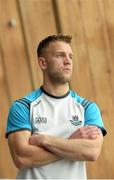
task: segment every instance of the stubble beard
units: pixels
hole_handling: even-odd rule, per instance
[[[58,72],[56,73],[50,74],[48,75],[51,82],[55,84],[63,84],[61,85],[69,83],[71,78],[71,75],[66,75],[66,76],[59,72],[58,74]]]

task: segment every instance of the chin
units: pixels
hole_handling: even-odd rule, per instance
[[[71,79],[71,75],[67,74],[55,74],[49,78],[54,82],[61,83],[59,84],[64,84],[69,83]]]
[[[65,78],[61,79],[61,82],[63,82],[63,84],[69,83],[71,78],[69,77],[70,78]]]

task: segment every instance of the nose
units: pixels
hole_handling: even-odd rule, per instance
[[[70,65],[72,61],[71,60],[69,56],[66,56],[64,60],[64,64],[66,65]]]

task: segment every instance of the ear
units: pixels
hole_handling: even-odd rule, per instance
[[[41,69],[42,70],[48,69],[47,68],[47,66],[45,58],[41,57],[39,57],[38,60],[39,65]]]

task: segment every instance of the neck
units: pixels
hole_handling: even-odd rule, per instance
[[[62,96],[68,92],[69,90],[69,84],[68,83],[62,84],[51,84],[43,82],[43,87],[42,85],[43,88],[46,92],[55,96]]]

